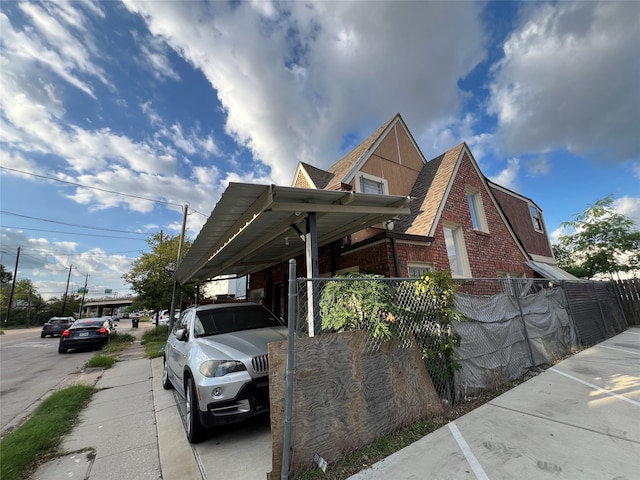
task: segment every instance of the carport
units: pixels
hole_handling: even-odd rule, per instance
[[[404,214],[409,214],[410,197],[371,194],[254,184],[230,183],[173,276],[173,280],[182,284],[192,281],[199,283],[221,275],[245,276],[305,253],[307,277],[318,278],[318,248],[353,233]],[[309,312],[317,312],[315,296],[311,290],[308,296],[310,304]],[[309,332],[317,331],[318,320],[309,318]]]

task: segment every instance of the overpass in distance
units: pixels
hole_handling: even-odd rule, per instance
[[[87,299],[84,303],[82,309],[82,316],[86,317],[89,311],[97,310],[97,316],[99,317],[104,315],[105,309],[112,314],[116,309],[130,306],[136,298],[135,296],[124,296],[120,297],[107,297]]]

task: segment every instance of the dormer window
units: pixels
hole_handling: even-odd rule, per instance
[[[365,173],[361,173],[358,175],[357,188],[357,192],[361,193],[378,194],[382,195],[388,193],[387,182],[385,179],[379,178]]]
[[[530,211],[532,219],[533,226],[536,231],[540,233],[544,233],[544,231],[542,221],[542,216],[540,210],[534,206],[530,204]]]

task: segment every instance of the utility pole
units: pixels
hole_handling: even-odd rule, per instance
[[[65,309],[66,307],[68,292],[69,285],[72,267],[70,264],[68,276],[64,298],[62,310],[62,316],[64,316]]]
[[[82,295],[81,303],[78,315],[78,318],[82,318],[82,311],[84,304],[85,296],[87,292],[88,278],[88,272],[85,277],[85,282],[83,290]]]
[[[186,223],[188,212],[188,204],[183,205],[183,218],[181,234],[178,247],[178,251],[177,255],[176,266],[174,273],[175,274],[178,268],[181,261],[183,244],[186,230]],[[173,287],[171,304],[170,308],[169,327],[169,331],[173,329],[176,302],[176,298],[179,284],[178,280],[174,280]]]
[[[8,305],[7,314],[5,321],[5,327],[8,326],[8,321],[9,323],[12,301],[15,289],[16,280],[18,269],[19,260],[21,247],[18,247],[16,260],[11,289]]]
[[[30,313],[31,305],[31,298],[32,292],[31,288],[29,288],[28,295],[28,302],[26,320],[26,328],[29,328],[29,323],[30,317],[31,311]]]

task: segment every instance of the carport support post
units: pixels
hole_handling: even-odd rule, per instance
[[[294,356],[295,325],[297,320],[295,317],[297,300],[296,280],[295,278],[296,270],[296,261],[292,258],[289,262],[288,297],[288,335],[287,356],[286,379],[284,424],[283,441],[283,450],[281,468],[281,480],[289,480],[290,451],[292,416],[293,394]]]
[[[321,323],[319,309],[319,301],[317,293],[317,284],[312,280],[319,277],[316,214],[315,212],[308,212],[306,223],[307,231],[305,237],[305,253],[307,273],[307,306],[308,316],[307,320],[308,324],[309,336],[312,337],[320,333],[321,329]]]

